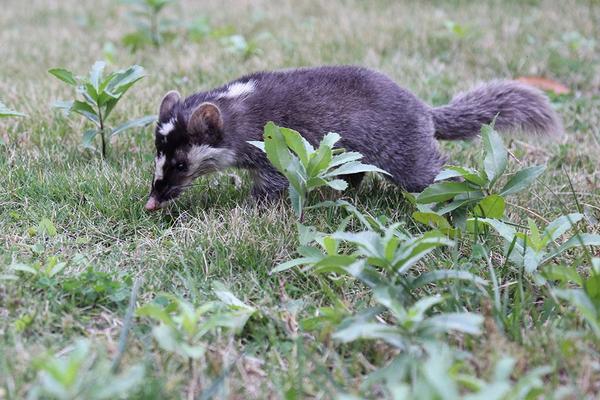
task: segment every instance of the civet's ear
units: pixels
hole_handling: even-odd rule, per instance
[[[168,92],[164,97],[161,103],[159,111],[159,121],[164,122],[169,118],[174,107],[181,99],[180,94],[176,91],[173,90]]]
[[[223,121],[220,109],[214,104],[209,102],[205,102],[196,107],[189,120],[187,128],[188,134],[199,141],[211,143],[216,143],[221,139],[223,131]]]

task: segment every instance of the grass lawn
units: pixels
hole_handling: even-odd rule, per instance
[[[600,257],[598,246],[569,250],[531,274],[507,258],[503,240],[492,230],[481,235],[462,235],[453,247],[436,249],[412,268],[411,276],[441,268],[468,272],[487,281],[487,287],[456,280],[435,282],[410,293],[414,300],[440,294],[444,299],[427,313],[468,312],[483,315],[481,334],[441,333],[418,345],[417,354],[382,340],[361,339],[344,343],[332,336],[342,318],[374,305],[373,290],[345,274],[318,274],[298,267],[271,275],[273,267],[298,256],[297,220],[287,200],[263,209],[249,200],[250,177],[243,173],[239,189],[226,174],[205,177],[166,210],[150,214],[143,209],[154,169],[154,128],[131,130],[113,140],[107,160],[81,146],[82,133],[90,127],[79,115],[66,116],[51,106],[57,100],[73,99],[75,91],[46,72],[60,66],[84,75],[96,60],[108,59],[110,71],[139,63],[148,74],[125,95],[111,116],[114,125],[158,111],[160,99],[173,88],[186,95],[220,85],[251,71],[323,64],[357,64],[381,70],[432,105],[446,104],[454,94],[485,80],[537,75],[557,80],[571,89],[570,95],[552,95],[552,103],[563,120],[567,135],[554,143],[523,135],[503,137],[511,156],[509,170],[545,163],[546,172],[528,189],[506,199],[505,219],[527,231],[529,217],[541,227],[561,215],[579,212],[585,214],[577,229],[588,234],[600,234],[600,5],[597,1],[391,1],[387,0],[177,1],[165,7],[160,17],[174,22],[159,49],[149,45],[131,53],[121,39],[136,29],[129,14],[133,6],[110,0],[87,1],[3,0],[0,13],[0,101],[28,116],[0,120],[0,399],[51,398],[118,398],[101,394],[110,387],[127,398],[335,398],[339,396],[379,398],[452,398],[454,387],[463,395],[487,381],[489,392],[504,393],[492,385],[504,364],[506,379],[496,385],[534,385],[529,398],[597,398],[600,394],[600,332],[592,328],[600,326],[600,279],[592,283],[592,257]],[[153,317],[138,315],[127,318],[131,293],[139,282],[135,304],[156,315],[172,294],[194,306],[213,305],[201,319],[220,326],[194,338],[199,354],[194,358],[172,339]],[[430,229],[412,219],[415,208],[401,191],[374,176],[359,189],[340,195],[365,213],[399,223],[415,236]],[[454,165],[476,166],[483,147],[480,140],[442,144]],[[342,209],[309,209],[304,223],[324,232],[334,232],[346,215]],[[224,307],[214,282],[220,282],[241,301],[256,310],[241,330],[226,327],[244,308]],[[576,289],[589,277],[590,314],[555,296],[554,289]],[[377,371],[392,377],[398,391],[374,378]],[[63,266],[58,273],[15,271],[15,265],[36,270]],[[561,267],[566,278],[539,282]],[[311,204],[332,196],[328,192],[311,195]],[[399,364],[385,370],[392,360],[408,360],[406,370]],[[385,311],[377,318],[393,325],[395,320]],[[348,230],[361,230],[357,220],[351,220]],[[514,391],[501,398],[526,398]],[[331,318],[314,319],[324,313],[333,309]],[[128,332],[127,342],[119,344],[122,332]],[[56,361],[69,359],[71,368]],[[111,363],[122,375],[111,374]]]

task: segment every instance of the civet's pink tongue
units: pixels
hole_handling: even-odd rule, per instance
[[[153,197],[149,197],[149,198],[145,206],[145,209],[149,211],[154,211],[158,209],[159,209],[159,202]]]

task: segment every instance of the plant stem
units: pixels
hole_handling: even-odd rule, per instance
[[[150,28],[151,38],[154,45],[157,49],[160,45],[160,39],[158,29],[158,12],[156,11],[152,11],[150,18]]]
[[[197,387],[197,381],[198,379],[196,366],[194,361],[191,357],[188,360],[188,367],[190,370],[191,377],[188,388],[188,394],[187,398],[191,400],[192,400],[196,397]]]
[[[127,341],[130,329],[132,325],[133,321],[133,315],[135,311],[136,306],[136,302],[137,296],[141,282],[141,278],[137,278],[134,283],[131,291],[130,300],[127,312],[124,321],[122,330],[119,338],[118,351],[117,355],[114,360],[112,365],[111,370],[114,374],[118,372],[121,361],[126,350]]]
[[[105,159],[106,159],[106,142],[104,133],[104,129],[102,127],[100,133],[101,133],[102,149],[102,158]]]
[[[105,137],[104,126],[101,108],[99,106],[98,109],[98,114],[100,126],[100,132],[102,147],[102,156],[103,160],[106,159],[106,141]]]

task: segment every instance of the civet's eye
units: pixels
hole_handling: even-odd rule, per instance
[[[185,163],[181,162],[176,164],[176,169],[179,171],[183,171],[187,168],[186,167]]]

